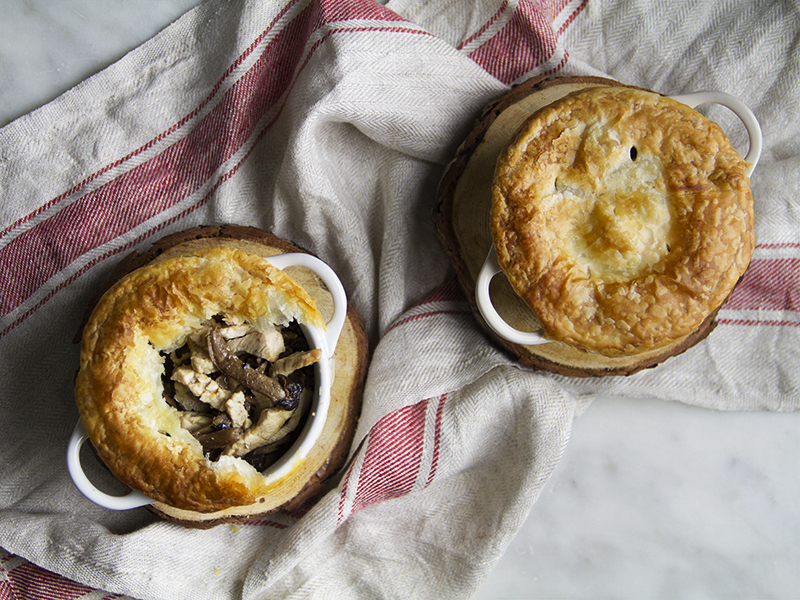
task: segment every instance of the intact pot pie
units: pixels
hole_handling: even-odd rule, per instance
[[[754,249],[754,215],[746,164],[718,126],[688,106],[654,93],[626,87],[593,87],[568,95],[532,114],[498,158],[492,185],[490,229],[499,264],[513,288],[539,319],[546,338],[606,356],[634,355],[667,346],[691,334],[721,305],[746,270]]]
[[[222,245],[172,257],[143,266],[125,276],[100,299],[84,329],[75,392],[82,421],[100,458],[120,481],[158,501],[185,511],[209,512],[257,503],[270,489],[261,473],[292,444],[307,417],[314,392],[313,364],[320,358],[319,349],[310,349],[298,325],[326,326],[313,300],[298,283],[262,257]]]

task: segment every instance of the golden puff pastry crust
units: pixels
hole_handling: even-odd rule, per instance
[[[749,264],[755,244],[753,206],[746,164],[717,125],[686,105],[651,92],[623,87],[596,87],[573,93],[531,115],[498,159],[492,185],[491,232],[499,263],[515,291],[540,319],[546,337],[609,356],[630,355],[663,347],[692,333],[725,300]]]
[[[83,423],[99,456],[117,478],[161,503],[183,510],[208,512],[257,503],[270,490],[262,474],[242,459],[224,456],[213,462],[204,457],[202,445],[180,424],[178,412],[163,399],[164,353],[184,345],[188,335],[203,322],[219,314],[254,322],[265,318],[279,326],[295,319],[301,323],[326,327],[313,299],[292,279],[263,258],[222,246],[154,262],[129,273],[101,297],[83,331],[79,369],[75,386],[76,400]]]

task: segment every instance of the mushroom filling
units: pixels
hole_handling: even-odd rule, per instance
[[[181,426],[191,432],[203,447],[205,456],[213,461],[224,455],[242,458],[262,472],[281,456],[298,437],[307,416],[314,392],[313,364],[319,360],[321,353],[318,349],[311,350],[298,324],[294,321],[286,327],[273,326],[268,330],[223,316],[216,316],[190,335],[184,345],[169,353],[165,353],[164,397],[168,404],[180,412]]]

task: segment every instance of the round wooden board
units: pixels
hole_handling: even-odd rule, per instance
[[[612,358],[588,352],[560,342],[529,346],[514,344],[497,336],[486,324],[477,308],[475,300],[475,281],[492,245],[489,223],[492,178],[498,155],[528,117],[538,110],[566,95],[590,87],[624,85],[616,81],[596,77],[551,78],[537,78],[526,81],[486,107],[472,131],[463,142],[441,180],[433,217],[439,239],[452,264],[477,320],[495,342],[513,354],[522,365],[570,376],[628,375],[656,365],[671,356],[681,353],[707,336],[714,327],[716,312],[708,317],[695,332],[665,348],[630,357]],[[525,331],[539,330],[539,323],[532,311],[514,292],[505,277],[499,275],[492,280],[491,295],[498,312],[515,328]]]
[[[213,513],[201,513],[177,509],[159,502],[147,506],[151,511],[166,519],[188,527],[207,528],[223,523],[257,519],[279,509],[294,511],[324,490],[326,480],[344,464],[354,435],[360,410],[368,360],[368,343],[362,320],[353,307],[348,305],[347,317],[333,357],[334,375],[329,413],[319,442],[297,469],[276,485],[273,493],[263,503],[237,507]],[[216,244],[221,240],[227,245],[266,257],[282,253],[305,252],[301,248],[266,231],[248,227],[228,225],[199,227],[168,236],[156,242],[150,250],[142,254],[135,253],[128,256],[116,267],[106,287],[98,292],[96,300],[118,279],[142,265]],[[294,267],[285,270],[316,300],[321,313],[327,319],[332,311],[331,296],[315,274],[305,268]]]

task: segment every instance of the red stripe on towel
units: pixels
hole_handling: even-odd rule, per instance
[[[269,107],[274,106],[290,82],[304,46],[296,41],[307,26],[310,15],[293,21],[284,28],[248,72],[228,90],[218,104],[193,130],[162,153],[87,194],[42,223],[21,234],[0,251],[0,271],[15,274],[14,278],[4,283],[4,292],[0,301],[0,315],[5,315],[18,306],[48,279],[82,255],[130,230],[179,202],[199,189],[251,136],[257,122]],[[30,257],[37,257],[35,264]]]
[[[750,310],[793,311],[800,312],[800,259],[794,258],[784,259],[758,259],[752,261],[742,280],[722,308],[729,310]]]
[[[16,600],[16,597],[13,593],[13,589],[9,581],[0,581],[0,600]]]
[[[420,312],[409,314],[401,318],[390,326],[385,333],[387,333],[404,324],[440,315],[471,315],[472,311],[467,309],[445,308],[439,308],[428,310],[421,310],[425,305],[438,303],[451,302],[466,302],[466,298],[462,289],[456,278],[452,278],[435,290],[427,297],[414,307],[416,310],[420,310]]]
[[[429,401],[424,400],[413,405],[405,407],[385,416],[373,426],[369,434],[364,461],[360,471],[353,506],[353,513],[365,507],[380,501],[403,496],[412,490],[420,469],[425,431],[425,416]]]
[[[407,21],[405,19],[393,11],[388,9],[384,5],[372,0],[329,0],[322,3],[322,15],[325,23],[358,19],[363,19],[387,21]]]
[[[259,35],[247,49],[233,62],[211,90],[207,96],[196,108],[181,119],[145,144],[129,153],[123,157],[105,166],[88,176],[76,185],[49,201],[0,232],[0,238],[60,202],[78,192],[99,177],[112,169],[120,166],[154,146],[159,142],[180,130],[201,112],[217,95],[225,82],[256,48],[261,41],[266,37],[280,19],[296,4],[298,0],[292,0],[285,5],[283,9],[275,18],[267,29]]]
[[[444,283],[421,302],[420,305],[435,302],[466,301],[466,298],[462,289],[456,278],[452,278]]]
[[[88,176],[76,185],[0,231],[0,238],[67,198],[75,194],[102,175],[114,168],[122,165],[151,148],[159,142],[180,130],[201,112],[217,95],[225,83],[235,71],[245,61],[285,15],[299,0],[290,0],[270,24],[228,68],[213,87],[207,96],[197,107],[174,124],[146,143],[123,157],[105,166]],[[320,8],[320,16],[317,20],[318,24],[356,18],[361,19],[375,19],[387,21],[402,21],[402,17],[371,0],[357,0],[353,2],[341,0],[325,2]]]
[[[555,52],[557,40],[549,21],[536,4],[527,0],[522,0],[509,21],[500,31],[487,42],[470,54],[470,58],[499,80],[508,85],[547,60]]]
[[[160,154],[81,198],[51,217],[20,235],[0,250],[0,273],[15,274],[2,282],[3,293],[0,297],[0,316],[6,315],[25,301],[50,278],[82,255],[127,232],[186,198],[210,181],[217,169],[252,137],[257,124],[268,110],[284,108],[278,101],[298,71],[305,67],[311,55],[323,42],[314,44],[303,61],[301,56],[310,35],[325,23],[323,13],[336,19],[346,16],[341,7],[354,8],[346,2],[340,2],[311,5],[277,34],[247,73],[234,83],[219,102],[190,133]],[[343,27],[326,33],[325,40],[333,33],[352,33],[364,31],[399,32],[426,35],[430,33],[414,28],[362,27],[347,28]],[[391,21],[400,20],[394,13],[365,0],[361,4],[367,11],[351,16],[358,19],[380,15]],[[241,161],[218,179],[215,185],[199,202],[170,220],[174,222],[205,203],[216,188],[237,171]],[[2,335],[25,319],[67,283],[63,283],[3,331]],[[70,282],[99,262],[128,248],[130,244],[93,260],[78,273],[71,276]],[[169,223],[160,223],[137,241],[163,228]],[[255,137],[256,141],[267,132],[271,122]],[[35,266],[30,256],[37,256]]]
[[[755,248],[762,249],[772,250],[777,249],[795,249],[800,248],[800,243],[792,242],[785,242],[783,243],[771,243],[757,244]]]
[[[800,327],[800,322],[796,321],[768,319],[763,320],[755,319],[736,319],[720,318],[716,320],[718,324],[726,325],[745,326],[779,327]]]
[[[25,562],[7,573],[11,584],[12,598],[34,598],[44,600],[74,600],[80,598],[93,591],[91,588],[72,581],[59,575],[41,568],[31,563]]]
[[[561,26],[557,32],[557,36],[561,37],[560,36],[572,23],[583,10],[586,6],[589,0],[582,0],[579,6],[569,16],[564,22]]]
[[[552,27],[555,18],[564,10],[569,10],[569,3],[563,0],[552,2],[520,0],[507,24],[500,31],[484,44],[469,54],[470,58],[503,83],[510,84],[519,79],[546,62],[555,54],[557,47],[557,39],[574,20],[577,15],[584,9],[586,2],[582,2],[566,20],[556,33]],[[506,8],[505,3],[498,12],[474,35],[469,38],[462,46],[476,38],[498,20]],[[560,69],[566,62],[566,52],[564,58],[553,71]]]
[[[488,21],[472,35],[465,39],[458,47],[459,50],[462,49],[471,42],[478,38],[490,28],[502,15],[508,7],[508,0],[503,0],[498,9]]]

